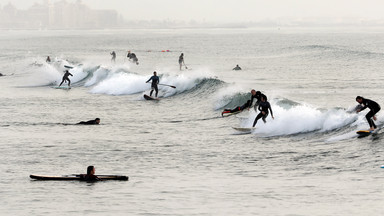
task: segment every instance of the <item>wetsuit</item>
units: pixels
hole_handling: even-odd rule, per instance
[[[115,61],[116,55],[116,53],[114,51],[111,53],[112,57],[111,61]]]
[[[269,102],[267,101],[263,101],[265,102],[260,102],[258,109],[260,112],[256,117],[253,124],[253,126],[254,128],[256,124],[259,119],[262,118],[262,120],[263,120],[265,124],[266,122],[266,120],[265,120],[269,113],[270,110],[272,117],[273,115],[273,113]]]
[[[147,82],[147,83],[152,80],[152,84],[151,85],[152,89],[150,93],[150,95],[151,97],[154,90],[156,91],[155,95],[157,98],[158,92],[158,86],[157,86],[159,82],[159,77],[154,75],[154,76],[151,77]]]
[[[182,65],[184,61],[184,56],[182,55],[179,56],[179,60],[180,70],[181,70]]]
[[[68,72],[70,71],[66,71],[62,79],[62,81],[59,86],[61,86],[64,81],[68,81],[68,86],[70,86],[70,79],[67,77],[72,76],[74,76],[70,73]]]
[[[234,70],[242,70],[241,67],[237,66],[234,68],[232,69]]]
[[[225,113],[231,113],[240,112],[249,107],[250,105],[250,101],[249,99],[246,103],[241,106],[239,106],[233,109],[224,109],[224,111],[222,112],[222,116]]]
[[[255,111],[257,111],[257,109],[256,109],[258,105],[259,105],[261,101],[261,97],[264,96],[265,98],[267,97],[263,94],[259,92],[255,92],[257,93],[255,95],[251,95],[251,101],[249,105],[249,107],[251,107],[253,103],[254,97],[256,100],[256,102],[254,106]]]
[[[367,120],[371,128],[373,128],[372,127],[376,129],[377,127],[372,119],[372,118],[376,113],[380,111],[381,108],[379,104],[372,100],[363,98],[362,101],[363,108],[359,111],[365,110],[364,109],[368,108],[371,110],[367,113],[366,118]]]
[[[85,175],[81,175],[81,180],[90,182],[93,181],[97,181],[101,180],[95,175],[91,174],[87,174]]]
[[[96,118],[95,120],[83,121],[82,121],[76,124],[89,125],[93,125],[98,124]]]

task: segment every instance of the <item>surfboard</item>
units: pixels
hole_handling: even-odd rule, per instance
[[[60,86],[55,86],[51,88],[58,89],[62,89],[67,90],[71,89],[71,87],[63,86],[58,87]]]
[[[237,112],[232,112],[234,113],[227,112],[229,113],[224,113],[220,114],[223,116],[221,117],[227,117],[233,115],[235,115],[241,112],[239,111]]]
[[[74,67],[72,66],[64,65],[65,68],[72,69]]]
[[[81,181],[85,181],[84,176],[85,175],[77,174],[76,175],[64,176],[52,176],[34,175],[30,175],[30,178],[38,180],[46,180],[65,181],[75,181],[73,180]],[[97,175],[98,178],[102,180],[121,180],[128,181],[129,177],[128,176],[110,175]]]
[[[249,128],[235,127],[231,127],[234,129],[238,131],[245,132],[251,132],[255,130],[256,128],[253,127]]]
[[[372,132],[367,130],[362,130],[355,132],[359,135],[358,138],[360,138],[368,136],[371,134],[372,134]]]
[[[157,100],[157,101],[160,99],[152,97],[145,94],[144,93],[144,98],[147,100]]]

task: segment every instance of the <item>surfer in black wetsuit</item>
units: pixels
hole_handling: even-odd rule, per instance
[[[100,118],[96,118],[95,120],[83,121],[82,121],[76,124],[89,125],[98,125],[100,122]]]
[[[235,65],[237,66],[231,70],[242,70],[240,66],[239,65]]]
[[[151,97],[154,90],[156,91],[155,96],[157,99],[158,92],[159,76],[158,78],[157,74],[155,70],[153,73],[153,76],[147,81],[145,82],[147,83],[152,80],[152,81],[151,85],[152,89],[150,93],[150,95]]]
[[[93,181],[99,181],[102,179],[99,179],[95,174],[94,176],[95,172],[95,167],[93,166],[88,166],[87,169],[87,174],[85,175],[81,175],[82,180],[90,182]]]
[[[233,109],[224,109],[223,113],[222,111],[222,117],[223,115],[223,114],[227,113],[231,113],[240,112],[249,107],[251,102],[251,100],[248,100],[246,103],[241,106],[239,106]]]
[[[369,107],[370,111],[367,113],[366,118],[370,126],[370,131],[372,131],[377,128],[377,127],[373,121],[374,119],[376,122],[376,118],[375,114],[379,112],[381,108],[379,104],[369,99],[364,98],[360,96],[358,96],[357,95],[356,100],[359,104],[363,106],[362,108],[357,110],[357,114],[358,113]],[[372,121],[372,117],[373,119]]]
[[[74,76],[67,70],[65,70],[65,73],[62,79],[62,81],[59,86],[59,87],[64,83],[62,82],[68,81],[68,87],[70,87],[70,83],[71,83],[70,79],[67,77],[72,76]]]
[[[257,106],[260,104],[261,100],[261,96],[266,96],[259,91],[257,91],[253,89],[251,91],[251,101],[248,109],[249,111],[249,109],[252,105],[253,104],[253,100],[256,99],[256,102],[254,106],[255,111],[257,111]]]
[[[180,70],[182,70],[182,68],[183,62],[185,66],[184,59],[184,55],[182,52],[180,56],[179,55],[179,60],[178,61],[180,66]]]
[[[50,56],[47,56],[46,61],[48,63],[52,62],[51,61]]]
[[[115,62],[116,55],[115,51],[113,51],[109,54],[113,56],[112,57],[111,61]]]
[[[273,120],[274,118],[273,113],[269,102],[267,101],[267,97],[264,95],[261,96],[261,101],[259,105],[258,109],[260,112],[256,117],[253,124],[253,127],[255,127],[256,123],[261,117],[265,124],[266,122],[266,120],[265,120],[269,113],[270,110],[272,118]]]

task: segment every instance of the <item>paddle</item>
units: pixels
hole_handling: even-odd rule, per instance
[[[167,86],[172,88],[176,88],[176,86],[169,85],[165,84],[157,84],[160,85]],[[151,82],[150,81],[150,83],[151,83]]]

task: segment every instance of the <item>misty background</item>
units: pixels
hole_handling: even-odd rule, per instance
[[[129,0],[14,0],[0,0],[0,28],[5,29],[87,29],[110,28],[173,28],[196,27],[269,27],[299,26],[307,27],[330,26],[381,26],[384,22],[384,1],[376,0],[254,0],[144,0],[137,1]]]

